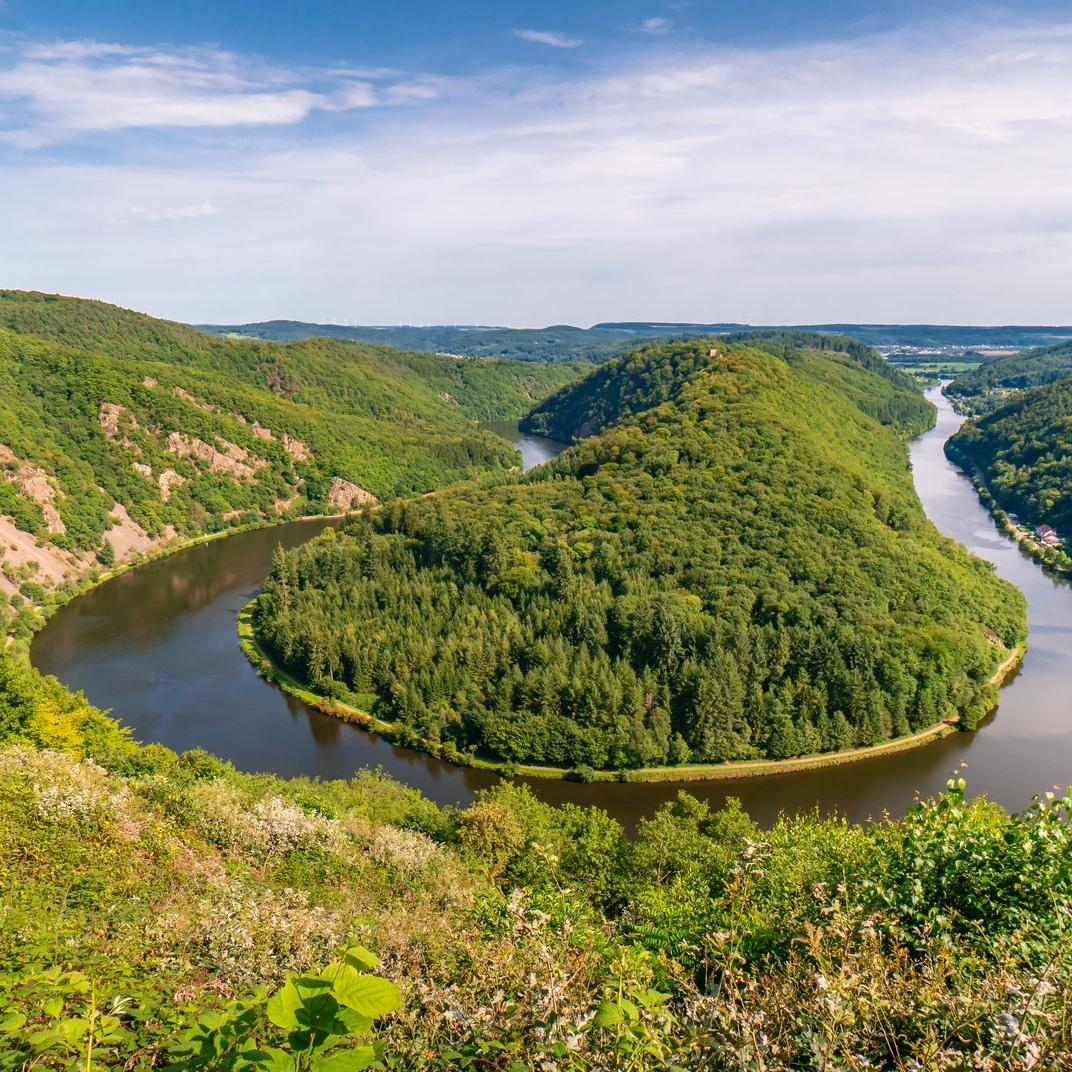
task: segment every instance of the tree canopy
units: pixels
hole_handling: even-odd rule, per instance
[[[506,760],[601,768],[800,754],[874,743],[957,715],[973,727],[993,701],[990,676],[1006,650],[1025,635],[1024,604],[1018,592],[932,528],[914,493],[901,434],[862,411],[870,393],[904,395],[904,427],[924,422],[925,400],[839,352],[795,351],[788,361],[750,346],[716,340],[653,345],[603,367],[538,409],[548,432],[570,438],[597,430],[554,461],[523,476],[394,503],[368,519],[280,556],[265,586],[256,621],[261,638],[287,667],[324,688],[369,698],[375,713],[450,751],[477,750]]]

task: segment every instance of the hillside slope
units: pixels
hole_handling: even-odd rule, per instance
[[[544,328],[516,328],[481,326],[388,327],[331,325],[285,320],[235,325],[202,325],[202,330],[215,334],[288,342],[297,341],[319,336],[418,351],[541,362],[599,362],[622,352],[635,344],[635,335],[627,331],[579,328],[569,325],[557,325]]]
[[[1048,384],[1072,376],[1072,342],[1064,342],[1056,345],[1027,350],[987,363],[979,368],[958,376],[947,388],[947,393],[955,397],[974,399],[992,393],[1004,393]]]
[[[257,620],[262,638],[288,667],[319,685],[375,696],[374,711],[455,756],[472,748],[506,760],[602,768],[801,754],[881,741],[956,715],[973,727],[992,702],[991,673],[1025,631],[1023,599],[987,567],[935,532],[916,499],[901,438],[865,414],[837,386],[756,348],[702,342],[650,347],[585,381],[599,400],[583,410],[583,421],[608,419],[614,404],[628,415],[525,477],[478,489],[449,490],[432,500],[396,502],[375,519],[375,532],[357,526],[284,555],[267,581]]]
[[[507,470],[517,462],[510,445],[477,427],[476,419],[513,417],[577,373],[570,367],[458,360],[315,340],[291,346],[214,339],[188,328],[96,302],[8,291],[0,293],[0,593],[13,608],[64,597],[81,576],[173,541],[252,521],[309,513],[342,511],[368,501],[424,491],[489,470]]]
[[[933,423],[934,408],[924,399],[910,377],[890,365],[872,348],[850,338],[797,331],[741,332],[701,344],[668,348],[665,344],[651,344],[606,364],[553,394],[535,408],[521,421],[524,430],[566,441],[578,441],[628,417],[674,397],[684,383],[697,372],[717,362],[726,344],[744,343],[767,352],[806,372],[811,378],[826,383],[851,399],[864,413],[907,434],[919,434]]]
[[[947,454],[967,470],[979,472],[1001,509],[1016,514],[1029,529],[1046,524],[1066,534],[1072,534],[1072,378],[1022,392],[989,414],[968,422],[946,443]]]

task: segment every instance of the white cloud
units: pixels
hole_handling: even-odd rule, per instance
[[[518,29],[514,31],[514,36],[526,41],[562,49],[572,49],[580,47],[584,40],[557,32],[531,29]]]
[[[437,89],[389,71],[294,71],[265,65],[233,53],[214,49],[161,50],[90,41],[64,41],[44,43],[19,43],[8,50],[9,62],[0,65],[0,136],[21,147],[34,147],[75,135],[142,127],[222,128],[226,127],[294,125],[316,112],[343,112],[386,104],[408,103],[434,98]]]
[[[809,47],[744,51],[710,48],[630,59],[596,78],[533,82],[532,71],[443,87],[439,98],[416,110],[375,111],[362,133],[246,137],[233,150],[224,136],[169,153],[145,145],[107,163],[57,166],[43,158],[0,170],[0,268],[7,284],[95,295],[193,321],[294,317],[331,320],[541,323],[629,318],[803,322],[847,319],[957,322],[1069,322],[1067,285],[1072,255],[1072,25],[941,29]],[[236,60],[234,78],[258,82]],[[180,226],[136,226],[176,219]]]
[[[129,206],[128,215],[131,220],[151,223],[172,222],[197,219],[216,214],[217,210],[214,204],[210,200],[206,199],[196,203],[171,207],[136,205]]]
[[[669,32],[674,27],[674,23],[672,19],[661,16],[655,16],[643,20],[640,27],[643,32],[656,35],[661,35]]]

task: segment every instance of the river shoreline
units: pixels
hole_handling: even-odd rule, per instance
[[[236,622],[240,647],[261,677],[324,714],[357,725],[410,749],[421,751],[456,766],[477,768],[506,777],[523,777],[567,781],[645,783],[665,781],[718,781],[786,774],[854,763],[908,750],[960,731],[957,716],[906,736],[852,749],[783,759],[749,760],[585,772],[582,778],[576,768],[509,762],[449,749],[415,737],[409,730],[315,690],[277,664],[258,637],[252,622],[258,596],[244,605]],[[1026,653],[1026,641],[1013,648],[992,675],[989,684],[998,690],[1019,668]]]
[[[7,633],[5,642],[8,647],[27,653],[37,632],[46,625],[50,617],[74,600],[90,593],[107,583],[140,568],[166,559],[181,552],[209,543],[246,533],[284,527],[295,524],[341,520],[350,515],[346,513],[303,515],[297,518],[261,519],[217,531],[168,542],[95,575],[92,569],[77,579],[77,590],[65,601],[35,608],[40,614],[40,626],[23,639],[12,632]]]
[[[394,743],[371,728],[322,712],[320,701],[264,680],[235,639],[238,613],[260,590],[277,548],[301,545],[321,527],[312,522],[227,532],[163,560],[149,562],[57,608],[32,642],[31,662],[121,721],[139,741],[158,743],[179,752],[202,747],[246,772],[344,780],[360,769],[378,769],[444,807],[466,807],[482,789],[497,784],[502,775],[474,766],[460,766]],[[962,471],[944,455],[943,444],[961,422],[937,387],[927,394],[940,409],[937,427],[910,443],[913,479],[928,516],[941,532],[987,562],[1029,596],[1030,638],[1021,673],[1006,659],[999,707],[976,732],[944,732],[923,742],[885,742],[882,753],[838,763],[823,754],[816,770],[789,759],[767,777],[721,768],[722,777],[690,779],[686,768],[668,768],[657,780],[599,780],[591,783],[515,769],[507,771],[544,803],[599,807],[630,829],[685,790],[717,810],[732,796],[766,829],[782,815],[818,811],[854,822],[903,813],[917,799],[942,792],[951,773],[967,766],[970,790],[1015,811],[1028,806],[1034,793],[1067,784],[1072,766],[1072,721],[1063,702],[1072,663],[1072,589],[1047,575],[1000,532]],[[344,697],[361,708],[372,705],[366,697]]]

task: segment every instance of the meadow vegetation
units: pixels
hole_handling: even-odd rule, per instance
[[[371,1067],[404,1070],[788,1070],[868,1069],[1030,1072],[1065,1069],[1072,1049],[1072,873],[1067,796],[1047,796],[1020,816],[966,795],[962,780],[903,818],[856,826],[814,815],[783,819],[762,831],[734,803],[717,812],[684,793],[640,824],[633,837],[599,809],[551,808],[511,783],[484,791],[468,809],[442,809],[375,771],[338,783],[242,774],[207,754],[138,746],[111,720],[6,652],[0,660],[0,1069],[250,1069],[330,1072]]]

